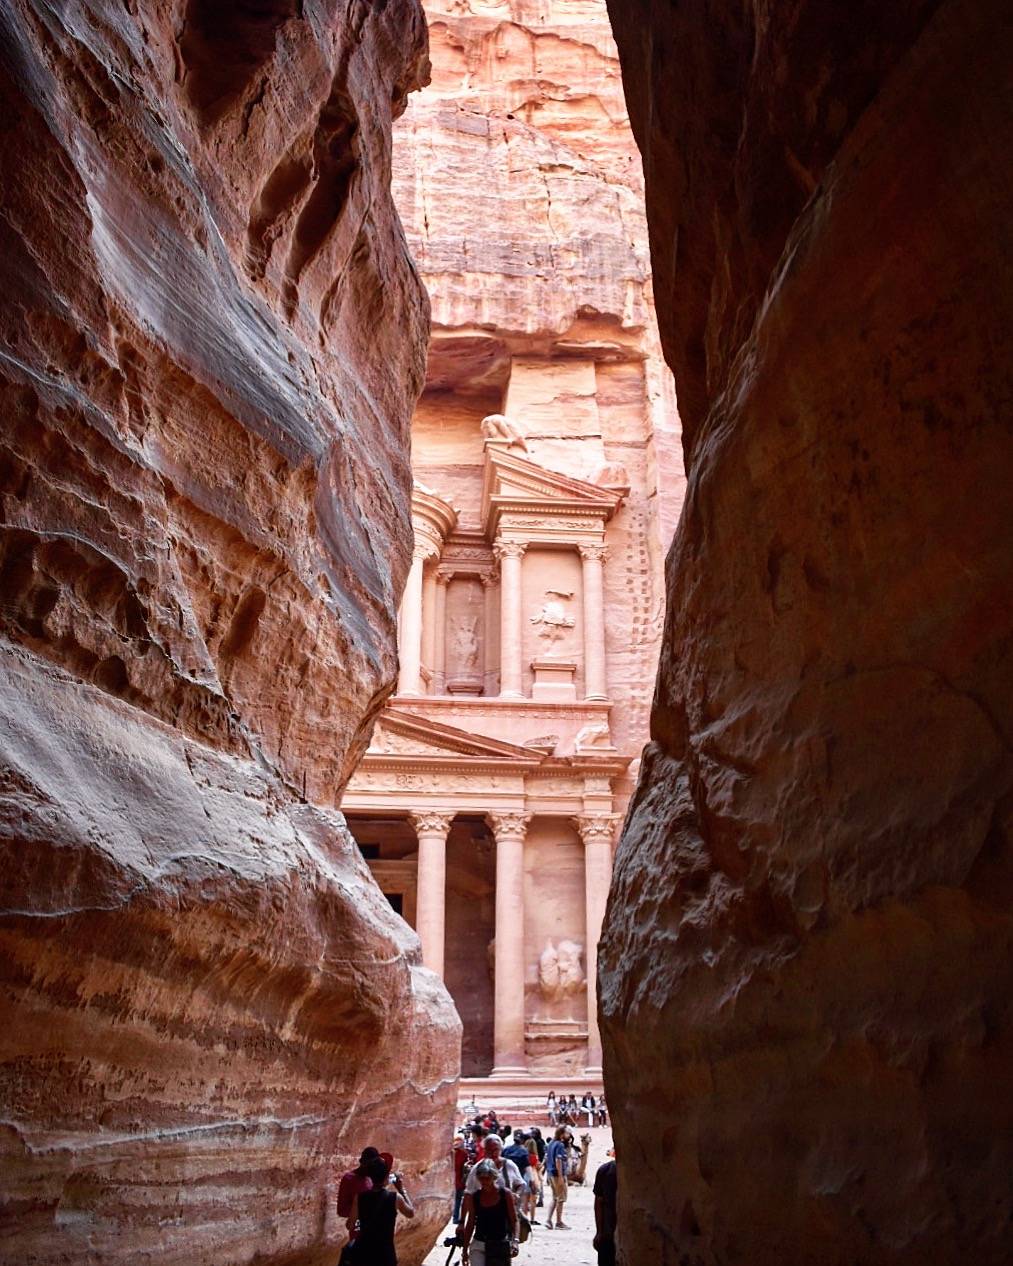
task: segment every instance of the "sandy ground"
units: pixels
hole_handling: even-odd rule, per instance
[[[571,1186],[563,1218],[573,1229],[547,1232],[544,1223],[547,1204],[536,1212],[542,1224],[534,1226],[532,1236],[521,1248],[515,1263],[519,1266],[595,1266],[597,1257],[592,1245],[594,1222],[592,1185],[597,1167],[607,1159],[606,1150],[613,1145],[611,1128],[592,1130],[592,1142],[586,1182],[583,1187]],[[450,1250],[442,1247],[442,1235],[438,1245],[425,1260],[424,1266],[445,1266]],[[454,1250],[453,1266],[460,1266],[460,1250]],[[444,1235],[453,1235],[453,1225],[449,1224]]]

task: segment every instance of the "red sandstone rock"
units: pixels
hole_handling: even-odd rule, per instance
[[[774,14],[613,2],[633,121],[644,149],[657,293],[691,453],[689,496],[668,566],[669,608],[650,750],[621,845],[600,962],[606,1077],[624,1171],[639,1176],[621,1191],[622,1257],[628,1263],[1007,1263],[1013,1255],[1009,1176],[1013,1162],[1010,789],[1012,460],[1008,413],[1013,315],[1008,164],[1013,132],[1003,6],[985,2],[849,7],[846,20],[826,6],[796,2]]]
[[[407,565],[407,426],[422,377],[428,310],[389,197],[390,120],[427,72],[425,25],[417,5],[180,4],[47,6],[22,1],[4,6],[0,160],[2,325],[0,783],[3,1166],[0,1260],[10,1262],[332,1261],[338,1240],[331,1177],[366,1142],[387,1138],[424,1200],[401,1260],[420,1260],[445,1214],[445,1132],[451,1118],[460,1029],[446,993],[417,963],[418,947],[373,886],[332,807],[395,673],[393,611]]]

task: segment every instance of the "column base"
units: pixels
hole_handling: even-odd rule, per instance
[[[603,693],[591,693],[585,695],[584,700],[586,702],[608,702],[609,696]]]
[[[511,1065],[494,1066],[490,1076],[491,1079],[510,1080],[521,1078],[528,1078],[530,1075],[528,1068],[522,1065],[513,1066]]]
[[[603,1075],[603,1069],[601,1065],[592,1065],[584,1068],[583,1073],[586,1076],[596,1078],[601,1078]]]
[[[501,690],[501,691],[498,697],[502,699],[518,700],[527,698],[521,691]]]

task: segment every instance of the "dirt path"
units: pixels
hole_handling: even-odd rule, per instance
[[[564,1218],[572,1229],[547,1232],[544,1222],[547,1205],[537,1211],[541,1225],[534,1226],[531,1238],[522,1247],[515,1261],[518,1266],[595,1266],[597,1259],[592,1245],[594,1222],[592,1186],[596,1169],[606,1158],[606,1151],[612,1144],[612,1130],[606,1128],[592,1130],[592,1142],[586,1182],[583,1187],[570,1186]],[[425,1260],[424,1266],[445,1266],[450,1250],[442,1247],[442,1235],[439,1244]],[[460,1266],[460,1252],[455,1250],[452,1266]],[[444,1235],[453,1235],[453,1226],[449,1224]]]

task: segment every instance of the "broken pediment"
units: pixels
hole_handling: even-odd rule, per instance
[[[541,516],[566,516],[573,519],[572,527],[600,530],[622,503],[621,492],[547,469],[499,443],[487,442],[485,448],[485,464],[482,503],[482,520],[488,534],[495,537],[501,515],[537,519]]]
[[[386,756],[405,757],[447,758],[452,760],[491,761],[498,764],[515,761],[524,766],[538,764],[539,755],[524,747],[471,733],[432,721],[417,714],[388,709],[378,721],[366,755],[366,759]]]

